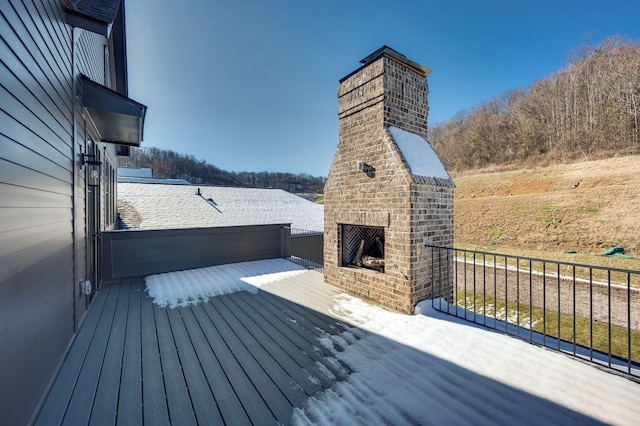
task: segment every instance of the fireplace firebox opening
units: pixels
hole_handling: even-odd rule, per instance
[[[341,227],[341,233],[342,257],[341,266],[349,267],[366,268],[381,272],[384,272],[385,264],[385,241],[384,228],[376,227],[343,224]]]

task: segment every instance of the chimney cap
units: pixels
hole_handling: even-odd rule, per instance
[[[431,73],[431,69],[416,62],[409,59],[404,55],[386,45],[383,45],[360,61],[363,65],[353,72],[341,79],[340,82],[342,82],[361,69],[383,56],[386,56],[395,60],[410,68],[422,76],[425,77]]]

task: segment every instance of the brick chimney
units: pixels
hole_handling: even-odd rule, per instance
[[[453,243],[453,182],[427,141],[428,89],[426,78],[430,70],[388,47],[383,46],[363,59],[361,67],[339,81],[339,142],[325,187],[325,281],[347,291],[402,312],[411,313],[419,301],[432,296],[443,296],[449,299],[452,291],[451,274],[452,260],[433,258],[429,245],[452,247]]]

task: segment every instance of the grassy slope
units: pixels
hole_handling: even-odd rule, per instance
[[[619,158],[495,173],[487,173],[455,177],[455,226],[454,235],[456,247],[564,261],[640,270],[640,155]],[[615,245],[623,245],[627,253],[638,258],[634,259],[608,258],[600,256],[603,251]],[[565,249],[577,250],[579,254],[564,254]]]

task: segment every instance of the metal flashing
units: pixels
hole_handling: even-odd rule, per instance
[[[85,107],[98,131],[101,141],[106,142],[132,146],[139,146],[143,138],[144,119],[147,107],[106,87],[91,80],[82,74],[80,78],[81,86],[81,94],[80,98],[82,106]]]
[[[122,95],[128,96],[128,70],[127,61],[126,38],[125,7],[125,2],[123,1],[113,22],[109,39],[109,47],[112,76],[111,81],[113,89]]]
[[[416,62],[409,59],[397,51],[385,45],[368,55],[360,61],[363,65],[338,81],[341,83],[376,60],[383,56],[385,56],[408,67],[423,77],[427,77],[432,71],[431,69]]]
[[[71,26],[85,29],[102,35],[108,38],[110,31],[111,25],[114,21],[121,5],[121,0],[62,0],[65,11],[65,22]]]
[[[110,30],[110,24],[75,11],[66,8],[65,13],[65,23],[75,28],[81,28],[94,33],[108,37]]]
[[[362,64],[366,64],[375,60],[380,57],[385,55],[392,58],[422,74],[426,77],[427,75],[431,73],[431,69],[409,59],[397,51],[385,45],[384,45],[360,61]]]

